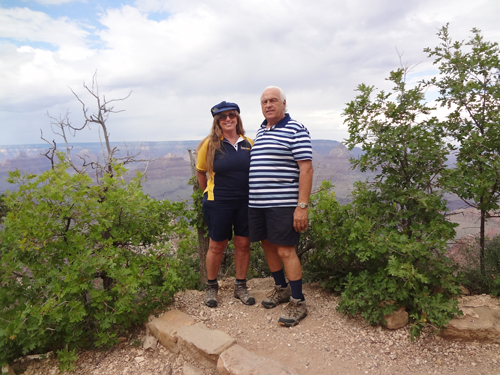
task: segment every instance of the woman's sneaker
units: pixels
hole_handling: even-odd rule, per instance
[[[205,304],[209,307],[217,307],[217,305],[218,283],[208,283],[207,281],[206,285],[205,294]]]
[[[279,318],[279,324],[287,327],[291,327],[297,325],[299,321],[307,316],[307,307],[306,302],[299,299],[295,299],[290,296],[290,303],[286,306],[284,315]]]
[[[274,308],[278,305],[289,301],[291,297],[291,289],[289,283],[285,288],[279,285],[275,285],[273,289],[268,293],[266,297],[261,303],[265,308],[269,309]]]
[[[249,292],[247,288],[246,282],[235,282],[234,287],[234,297],[240,299],[243,304],[247,305],[251,305],[255,304],[255,300],[254,298]]]

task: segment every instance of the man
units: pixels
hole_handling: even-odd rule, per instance
[[[269,268],[276,284],[262,304],[265,308],[273,308],[282,303],[289,302],[284,315],[280,317],[279,323],[284,326],[294,326],[307,315],[307,307],[302,291],[302,268],[294,247],[299,241],[300,233],[307,229],[308,217],[308,203],[312,185],[313,168],[312,163],[312,150],[309,132],[302,124],[292,119],[286,111],[286,98],[282,89],[273,86],[265,89],[261,97],[262,112],[265,119],[257,133],[251,153],[249,184],[250,188],[249,201],[249,229],[251,242],[261,241]],[[285,272],[289,282],[286,281]]]

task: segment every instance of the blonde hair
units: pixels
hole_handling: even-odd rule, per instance
[[[221,150],[223,136],[223,132],[221,127],[219,123],[219,114],[214,116],[211,129],[210,134],[201,141],[196,149],[199,150],[206,141],[208,141],[206,157],[206,172],[209,179],[212,175],[213,171],[213,166],[215,154],[218,150]],[[235,109],[235,113],[237,117],[236,131],[238,135],[243,136],[245,135],[245,132],[241,118],[238,112]]]

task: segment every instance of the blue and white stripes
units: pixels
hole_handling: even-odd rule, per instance
[[[280,207],[296,207],[298,198],[299,168],[297,162],[301,160],[312,160],[312,147],[309,132],[302,124],[292,119],[287,113],[280,122],[268,130],[266,129],[267,121],[263,123],[257,134],[251,153],[249,184],[249,207],[257,208]]]

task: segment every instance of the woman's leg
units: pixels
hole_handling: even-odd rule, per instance
[[[213,241],[211,238],[209,242],[209,247],[206,258],[206,262],[207,276],[208,280],[213,280],[217,279],[219,269],[222,261],[223,253],[227,245],[228,240],[220,241]]]

